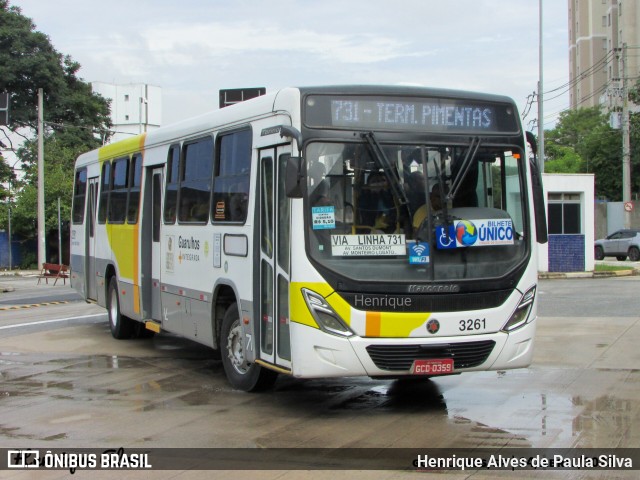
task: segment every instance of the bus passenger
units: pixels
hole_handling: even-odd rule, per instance
[[[440,184],[436,183],[432,188],[429,198],[430,202],[431,213],[435,216],[439,215],[442,210],[443,202]],[[426,217],[427,213],[427,205],[423,204],[420,208],[417,209],[414,215],[412,224],[414,229],[415,230],[419,229]]]
[[[387,178],[381,172],[375,172],[370,174],[366,184],[363,189],[359,204],[360,217],[362,225],[369,226],[374,230],[390,233],[394,231],[396,227],[396,210],[392,195],[389,186]]]

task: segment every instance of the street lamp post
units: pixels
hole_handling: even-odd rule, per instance
[[[45,226],[45,194],[44,189],[45,185],[44,178],[44,126],[43,103],[43,90],[41,87],[38,91],[38,199],[37,203],[38,231],[38,261],[39,269],[45,261],[46,263]]]

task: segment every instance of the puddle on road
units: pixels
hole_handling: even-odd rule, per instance
[[[354,446],[382,440],[373,430],[384,431],[402,447],[404,441],[415,445],[421,441],[430,446],[489,447],[611,447],[628,446],[637,447],[640,419],[640,370],[568,370],[544,368],[503,372],[480,372],[430,380],[318,379],[300,380],[283,376],[272,391],[252,395],[235,391],[226,383],[220,362],[213,360],[207,349],[185,352],[184,348],[164,350],[165,356],[135,358],[119,355],[107,355],[48,357],[41,355],[21,356],[0,354],[0,406],[9,413],[0,427],[0,438],[31,438],[53,441],[73,437],[73,426],[63,432],[37,428],[23,416],[33,412],[34,417],[52,415],[49,425],[55,425],[56,412],[61,412],[59,418],[83,414],[89,408],[140,412],[165,411],[169,415],[173,412],[207,411],[213,419],[230,415],[251,417],[264,408],[272,416],[300,426],[299,430],[289,427],[277,430],[259,442],[268,446],[304,443],[311,434],[303,425],[323,419],[335,421],[335,428]],[[331,442],[319,433],[313,439],[317,442]]]
[[[573,435],[577,438],[580,447],[589,448],[611,443],[615,439],[620,443],[628,444],[631,439],[632,434],[635,434],[637,442],[639,421],[638,403],[627,400],[623,400],[609,395],[605,395],[589,401],[576,396],[572,400],[577,407],[581,407],[581,412],[573,419],[572,426]]]
[[[36,438],[35,436],[21,433],[19,427],[10,427],[4,424],[0,424],[0,438],[6,438],[16,440],[16,439],[27,440],[32,440]]]
[[[446,411],[446,404],[442,395],[435,382],[425,379],[420,380],[397,380],[386,383],[367,390],[357,395],[349,397],[337,403],[330,406],[330,410],[364,410],[376,408],[398,411],[414,410],[419,411]]]

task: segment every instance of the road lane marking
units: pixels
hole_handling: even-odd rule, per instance
[[[13,328],[18,328],[28,326],[41,325],[51,323],[63,322],[76,320],[81,319],[85,319],[104,316],[108,313],[104,313],[94,314],[57,319],[46,320],[17,324],[2,326],[0,326],[0,330],[8,329]]]
[[[51,305],[68,304],[68,301],[54,301],[48,302],[34,304],[15,305],[10,307],[0,307],[0,311],[4,311],[24,309]]]

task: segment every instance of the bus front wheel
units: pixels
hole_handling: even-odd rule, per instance
[[[110,329],[113,337],[119,339],[131,338],[133,332],[134,324],[132,320],[126,317],[121,314],[118,289],[118,284],[115,276],[110,279],[108,293],[108,302],[107,306]]]
[[[263,390],[270,387],[274,382],[277,376],[276,372],[266,369],[255,363],[248,362],[245,354],[243,332],[242,326],[237,304],[232,304],[226,312],[223,319],[220,346],[223,366],[228,380],[234,388],[248,392]]]

